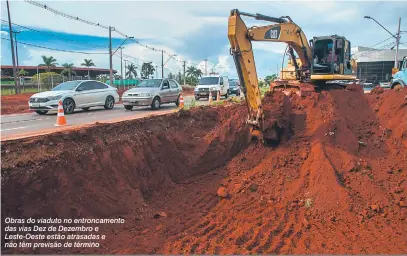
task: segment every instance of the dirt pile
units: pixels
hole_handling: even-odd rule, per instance
[[[365,95],[360,90],[323,92],[304,98],[294,96],[290,99],[277,93],[266,96],[266,100],[277,102],[279,107],[269,106],[268,112],[271,122],[282,128],[282,139],[277,147],[265,147],[255,144],[247,145],[246,107],[239,105],[228,107],[195,109],[170,116],[98,126],[84,130],[2,143],[2,215],[17,217],[31,216],[70,217],[124,217],[127,223],[119,227],[105,227],[103,231],[109,238],[96,249],[81,249],[58,252],[115,253],[125,254],[144,253],[225,253],[229,254],[258,253],[311,253],[318,254],[407,253],[407,188],[407,91],[388,91],[375,95]],[[35,252],[54,252],[45,250]]]
[[[34,94],[32,93],[22,93],[24,94],[17,95],[13,95],[1,96],[1,114],[3,115],[7,114],[24,113],[30,112],[28,108],[28,104],[29,98]]]
[[[160,117],[121,122],[121,123],[97,125],[93,127],[71,132],[62,132],[40,137],[6,142],[2,142],[2,222],[6,216],[16,218],[24,218],[57,217],[61,218],[102,217],[122,216],[127,220],[126,225],[139,229],[154,220],[156,201],[150,201],[152,196],[157,190],[167,194],[178,183],[188,178],[208,172],[224,164],[247,145],[247,128],[244,124],[245,118],[239,114],[246,108],[239,105],[218,108],[204,107]],[[112,234],[111,239],[119,249],[122,238],[114,239]],[[115,248],[108,241],[99,252],[107,252],[106,247]],[[56,251],[43,249],[35,252],[51,253]]]
[[[364,96],[361,91],[335,91],[327,92],[304,99],[296,97],[292,98],[291,127],[293,135],[287,142],[283,142],[276,148],[263,148],[252,145],[230,161],[224,169],[228,176],[219,183],[228,195],[228,199],[220,199],[218,204],[197,223],[193,227],[178,235],[174,241],[167,243],[164,252],[169,253],[213,253],[231,254],[254,253],[290,254],[297,253],[339,254],[346,253],[407,253],[407,210],[405,206],[407,201],[406,181],[407,175],[407,147],[406,143],[407,122],[407,107],[405,97],[407,90],[403,92],[390,91],[379,95]]]

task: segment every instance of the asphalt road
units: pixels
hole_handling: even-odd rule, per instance
[[[124,109],[123,105],[117,103],[112,110],[105,110],[103,107],[99,108],[92,108],[88,111],[76,110],[75,113],[65,116],[70,127],[91,124],[98,122],[112,122],[129,119],[139,118],[151,115],[163,114],[172,112],[176,110],[177,106],[173,104],[165,104],[158,110],[152,110],[148,107],[135,107],[130,111]],[[54,125],[56,121],[56,113],[53,114],[39,115],[34,112],[30,113],[10,115],[1,115],[1,139],[3,140],[21,137],[34,136],[39,134],[48,133],[60,130],[66,127],[55,127]],[[185,106],[189,106],[194,96],[187,96],[184,98]],[[204,105],[209,102],[203,98],[202,100],[196,101],[196,105]]]

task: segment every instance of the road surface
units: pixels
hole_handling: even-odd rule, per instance
[[[158,110],[154,111],[147,107],[135,107],[130,111],[124,109],[123,105],[117,103],[112,110],[106,110],[102,107],[98,108],[92,108],[86,112],[79,110],[72,114],[65,116],[70,127],[91,124],[98,122],[117,122],[117,121],[144,117],[151,115],[164,114],[174,112],[178,107],[174,104],[165,104]],[[36,135],[58,131],[67,127],[55,127],[56,119],[56,114],[39,115],[34,112],[25,114],[5,115],[1,115],[1,140],[13,139],[23,137],[35,136]],[[189,106],[194,96],[187,96],[184,98],[185,106]],[[196,105],[204,105],[208,103],[207,100],[203,99],[196,102]]]

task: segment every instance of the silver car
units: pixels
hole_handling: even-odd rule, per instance
[[[86,111],[91,107],[102,106],[106,109],[113,109],[115,102],[119,102],[119,96],[117,92],[117,88],[112,87],[104,83],[92,80],[78,80],[76,81],[70,81],[64,82],[55,87],[50,91],[38,93],[31,96],[28,103],[30,110],[34,110],[38,115],[43,115],[50,111],[57,111],[58,107],[58,102],[62,101],[64,112],[67,114],[73,113],[75,109],[81,108]]]
[[[171,103],[175,103],[178,107],[180,95],[182,91],[182,87],[178,83],[178,82],[172,79],[147,79],[144,80],[134,88],[127,91],[122,95],[122,101],[124,106],[126,110],[131,110],[135,106],[151,106],[152,109],[159,109],[162,104]]]

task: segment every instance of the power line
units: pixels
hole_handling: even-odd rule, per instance
[[[36,45],[28,43],[20,42],[19,40],[18,44],[26,45],[28,46],[40,48],[56,51],[65,52],[73,53],[84,54],[107,54],[109,53],[95,52],[89,52],[75,51],[59,49],[51,48],[43,46]],[[3,37],[0,39],[10,41],[10,39],[4,38]]]
[[[21,25],[15,23],[11,23],[15,26],[16,26],[30,30],[36,32],[51,36],[58,38],[59,38],[65,41],[69,41],[75,44],[81,45],[82,46],[86,46],[88,45],[92,47],[103,48],[108,48],[105,46],[97,45],[93,44],[80,42],[75,40],[69,39],[65,37],[61,37],[61,36],[46,32],[37,30],[32,28]],[[2,22],[7,23],[8,21],[1,19],[0,19]]]
[[[95,26],[109,30],[109,26],[104,25],[80,18],[77,15],[76,17],[72,15],[61,12],[46,5],[32,0],[26,0],[24,1],[37,7],[39,7],[45,9],[57,15],[74,20],[80,22],[90,25]],[[149,46],[141,43],[137,40],[136,39],[132,39],[133,41],[141,46],[142,46],[153,51],[161,52],[162,51],[169,56],[172,55],[164,50]],[[120,31],[113,27],[112,26],[112,30],[121,35],[127,38],[129,37],[128,35]],[[179,60],[175,60],[181,63],[184,61]]]
[[[49,6],[41,4],[35,1],[29,0],[25,0],[25,2],[26,2],[33,5],[38,7],[43,8],[57,15],[84,23],[106,29],[109,29],[109,26],[101,25],[100,23],[96,23],[82,19],[81,18],[72,16],[73,15],[66,14],[55,9],[49,7]]]

